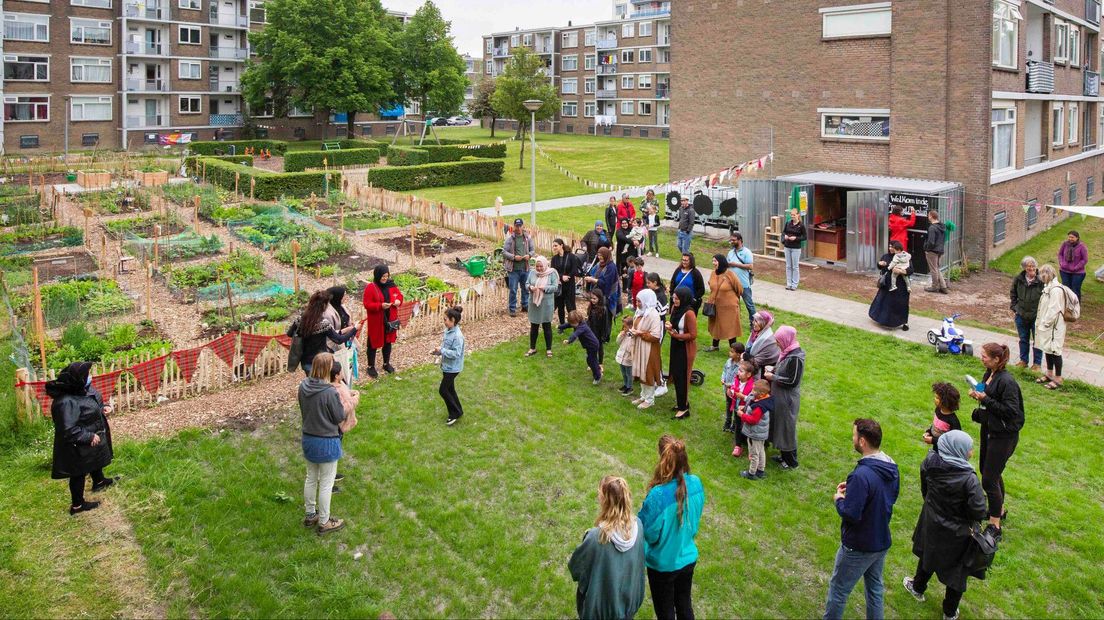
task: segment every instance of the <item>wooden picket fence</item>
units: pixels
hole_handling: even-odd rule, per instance
[[[503,314],[507,309],[508,290],[504,282],[497,282],[490,280],[482,280],[479,286],[463,289],[459,292],[439,295],[421,302],[421,308],[417,316],[412,316],[399,332],[400,338],[411,339],[444,332],[443,319],[445,311],[453,305],[463,305],[462,326]],[[480,287],[484,293],[477,293]]]

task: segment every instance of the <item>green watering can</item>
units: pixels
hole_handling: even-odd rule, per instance
[[[485,255],[477,255],[470,258],[466,261],[463,261],[457,258],[457,262],[465,268],[471,276],[476,277],[482,276],[484,274],[487,264],[487,259]]]

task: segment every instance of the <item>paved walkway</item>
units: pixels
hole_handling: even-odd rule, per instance
[[[536,206],[536,211],[546,211],[581,206],[590,206],[594,205],[605,206],[608,202],[610,196],[616,196],[620,199],[620,194],[626,192],[633,196],[642,196],[646,188],[627,188],[620,192],[611,191],[537,201]],[[530,213],[531,203],[525,202],[508,205],[504,205],[501,210],[502,216],[526,215]],[[486,215],[495,216],[495,207],[481,208],[477,211]]]
[[[781,285],[761,281],[757,281],[753,288],[756,305],[763,304],[770,307],[815,318],[928,346],[927,331],[933,328],[937,330],[941,327],[941,321],[915,315],[910,316],[910,331],[885,329],[870,320],[867,313],[869,305],[862,303],[804,290],[788,291]],[[1095,386],[1104,387],[1104,356],[1080,351],[1067,349],[1063,356],[1063,376],[1067,379],[1076,379]],[[966,330],[968,338],[974,342],[976,355],[980,353],[980,345],[987,342],[1005,343],[1014,353],[1019,350],[1016,337],[970,327]],[[674,271],[678,264],[671,260],[649,257],[647,266],[666,276]],[[701,272],[708,283],[709,270],[701,268]]]

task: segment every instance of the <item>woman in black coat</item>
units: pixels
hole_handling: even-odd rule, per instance
[[[560,287],[555,296],[555,307],[559,321],[558,328],[561,332],[567,328],[566,315],[576,309],[576,279],[582,267],[580,260],[574,253],[570,251],[562,239],[557,238],[552,243],[553,256],[551,260],[551,267],[560,277]]]
[[[895,254],[903,251],[903,246],[897,241],[891,241],[888,253],[882,256],[879,262],[880,274],[878,284],[878,291],[869,309],[868,314],[871,319],[884,327],[891,328],[900,327],[904,332],[909,330],[908,324],[910,295],[908,279],[913,273],[911,264],[905,269],[898,268],[889,273],[889,266]],[[895,290],[890,290],[892,278],[896,278],[896,285]]]
[[[964,561],[971,544],[971,528],[987,515],[985,494],[969,461],[973,453],[971,437],[963,431],[955,430],[941,435],[935,449],[929,452],[920,469],[921,492],[924,502],[913,536],[913,552],[919,559],[914,577],[904,579],[903,587],[921,602],[933,573],[947,587],[943,605],[943,618],[958,618],[958,605],[966,589],[967,578],[970,574]]]
[[[695,313],[699,313],[706,290],[703,278],[696,266],[695,256],[688,252],[682,255],[679,267],[676,268],[672,275],[669,286],[669,296],[672,300],[678,287],[685,286],[691,290],[693,297],[692,307]]]
[[[616,262],[619,275],[623,275],[626,271],[628,258],[636,256],[632,240],[630,237],[632,231],[631,222],[627,219],[621,219],[615,236],[616,242]]]
[[[55,380],[46,383],[45,391],[52,398],[51,415],[55,429],[53,447],[52,479],[69,479],[71,502],[69,511],[71,515],[96,508],[100,502],[84,501],[85,477],[91,473],[93,493],[111,486],[118,479],[104,477],[103,468],[112,463],[113,453],[110,429],[106,417],[112,410],[112,406],[104,404],[102,396],[91,384],[90,372],[92,364],[88,362],[74,362],[65,368]]]
[[[1010,350],[1005,344],[987,343],[981,347],[981,360],[987,369],[982,378],[982,386],[969,392],[969,396],[978,402],[978,406],[972,413],[972,419],[981,425],[980,436],[980,462],[982,485],[988,499],[990,527],[995,538],[1001,539],[1001,521],[1006,517],[1003,472],[1018,444],[1019,434],[1025,423],[1025,414],[1021,390],[1014,377],[1007,371],[1006,366],[1010,358]]]

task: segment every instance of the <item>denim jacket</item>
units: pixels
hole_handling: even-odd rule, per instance
[[[441,369],[443,373],[457,373],[462,372],[464,363],[465,342],[463,334],[457,325],[445,331],[440,347],[441,357]]]

